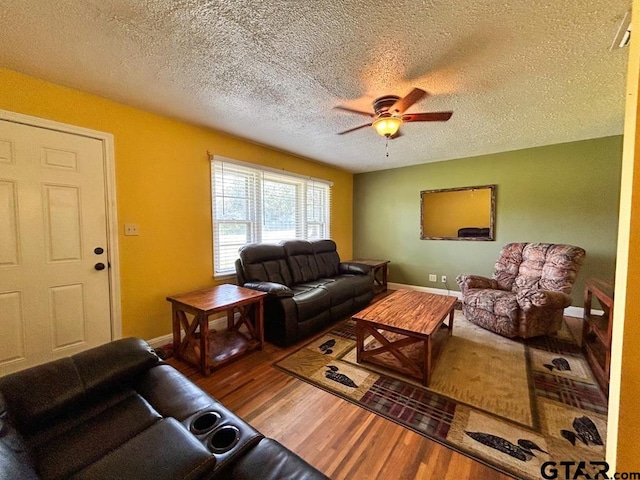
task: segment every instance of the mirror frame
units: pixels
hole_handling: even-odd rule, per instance
[[[424,190],[420,192],[420,240],[452,240],[475,241],[494,241],[495,239],[496,202],[496,184],[492,184],[490,185],[473,186],[444,189]],[[424,227],[424,195],[428,193],[441,193],[448,192],[486,189],[490,189],[490,216],[489,235],[482,237],[447,237],[425,236]]]

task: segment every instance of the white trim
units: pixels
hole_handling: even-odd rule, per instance
[[[171,333],[162,336],[145,340],[152,348],[156,348],[161,347],[173,342],[173,334]],[[209,330],[227,330],[227,316],[219,316],[209,319]]]
[[[277,174],[290,176],[325,184],[331,187],[333,186],[333,182],[328,180],[309,176],[292,172],[286,170],[269,167],[254,163],[242,161],[219,155],[209,154],[210,161],[218,161],[225,162],[249,168],[260,170]]]
[[[66,124],[55,121],[0,109],[0,119],[20,124],[42,128],[92,138],[102,142],[105,173],[105,202],[107,230],[107,237],[110,269],[109,270],[110,304],[111,316],[111,332],[112,340],[122,338],[122,324],[120,278],[119,263],[118,234],[114,145],[114,138],[112,134],[73,125]]]
[[[460,291],[454,291],[443,289],[395,283],[388,283],[388,288],[393,290],[400,289],[405,289],[437,294],[454,296],[460,299],[462,295]],[[583,307],[572,306],[565,308],[564,313],[565,316],[580,318],[584,317],[584,311]],[[600,310],[592,309],[592,313],[595,315],[602,315],[604,312]]]
[[[389,282],[387,287],[392,290],[403,289],[413,290],[418,291],[429,293],[454,296],[461,299],[461,291],[452,291],[448,290],[414,285],[410,285],[397,283],[393,283]]]
[[[564,309],[564,315],[566,316],[580,318],[584,318],[584,307],[571,306]],[[594,315],[603,315],[605,311],[594,309],[592,309],[591,312]]]
[[[238,249],[242,247],[243,243],[264,241],[270,243],[290,239],[331,238],[331,211],[332,183],[328,181],[300,175],[252,164],[230,160],[225,157],[209,154],[210,160],[212,239],[213,276],[217,281],[221,277],[234,274],[234,263],[238,258]],[[288,187],[285,191],[274,193],[275,198],[291,200],[293,211],[283,212],[288,220],[293,220],[293,225],[280,224],[281,232],[269,232],[267,227],[269,210],[268,206],[270,194],[267,189],[270,182]],[[224,210],[225,200],[233,202],[237,194],[241,200],[242,210],[236,215],[226,216]],[[238,227],[241,232],[229,235],[224,232],[225,226]],[[316,194],[320,197],[317,202],[314,201]],[[322,212],[317,219],[315,212]],[[310,215],[309,205],[313,207]],[[278,217],[277,225],[281,223]]]
[[[173,338],[172,334],[167,334],[162,336],[153,338],[154,339],[147,339],[146,341],[151,347],[155,349],[156,348],[162,347],[172,342]]]

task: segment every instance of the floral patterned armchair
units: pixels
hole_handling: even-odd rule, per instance
[[[586,254],[584,249],[576,246],[540,243],[511,243],[504,246],[494,268],[492,279],[474,275],[459,275],[456,280],[462,290],[462,309],[466,319],[482,327],[507,337],[517,337],[527,338],[557,332],[562,323],[563,309],[571,305],[570,294],[578,272]]]

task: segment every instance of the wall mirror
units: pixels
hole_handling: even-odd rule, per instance
[[[496,185],[485,185],[435,190],[425,190],[420,192],[421,232],[421,239],[440,240],[494,241],[496,196]]]

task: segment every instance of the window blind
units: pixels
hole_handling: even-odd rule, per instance
[[[238,256],[238,248],[247,243],[275,243],[290,239],[317,239],[330,237],[331,182],[292,174],[214,156],[211,161],[214,276],[227,275],[235,272],[234,263]]]

